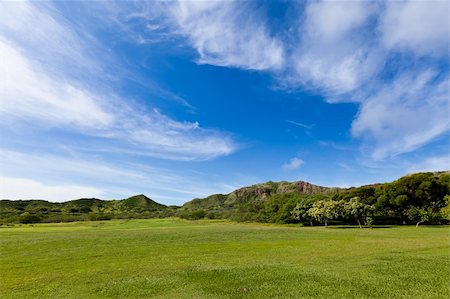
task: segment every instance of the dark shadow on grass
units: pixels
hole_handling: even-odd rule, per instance
[[[361,229],[357,226],[343,226],[337,225],[339,226],[329,226],[326,228],[333,229]],[[377,225],[371,227],[363,227],[362,229],[378,229],[392,228],[392,226],[386,225],[380,225],[376,226]]]
[[[420,227],[435,228],[449,228],[450,226],[449,224],[423,224],[419,225],[419,229]],[[412,226],[416,226],[414,225],[409,225]]]

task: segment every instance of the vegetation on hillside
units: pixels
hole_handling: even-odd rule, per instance
[[[301,223],[305,225],[329,224],[330,223],[367,225],[378,224],[395,224],[448,223],[450,215],[449,201],[450,197],[450,172],[410,174],[390,183],[378,184],[346,189],[321,187],[305,182],[269,182],[242,188],[225,195],[217,194],[201,199],[195,199],[186,203],[181,207],[162,205],[141,194],[121,200],[80,199],[62,203],[52,203],[42,200],[0,201],[0,223],[66,222],[71,221],[120,219],[127,218],[161,218],[175,216],[188,219],[227,219],[242,222],[293,223]]]
[[[27,223],[50,222],[64,222],[94,220],[124,219],[133,218],[161,218],[174,216],[178,207],[162,205],[152,200],[144,195],[138,195],[122,200],[102,200],[94,198],[86,198],[60,203],[53,203],[42,200],[0,200],[0,223]]]
[[[217,218],[241,221],[251,221],[277,223],[300,223],[312,225],[317,224],[340,223],[366,225],[378,224],[433,223],[449,223],[450,172],[429,172],[408,175],[390,183],[378,184],[346,189],[321,187],[302,182],[289,183],[285,182],[278,183],[270,182],[240,189],[226,195],[213,195],[203,199],[195,199],[183,205],[179,213],[181,217],[190,219],[207,218]]]

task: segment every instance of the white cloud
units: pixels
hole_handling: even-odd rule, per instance
[[[0,20],[0,52],[2,56],[0,63],[0,75],[2,82],[0,93],[0,107],[1,123],[5,126],[13,127],[18,124],[32,124],[34,129],[62,128],[78,134],[78,138],[85,136],[102,138],[116,141],[114,145],[124,149],[134,149],[142,154],[174,160],[206,160],[231,153],[236,150],[236,146],[229,134],[211,129],[205,129],[195,122],[180,122],[170,118],[159,112],[145,109],[141,105],[132,104],[113,91],[106,92],[102,87],[104,83],[100,77],[96,77],[95,84],[90,83],[89,72],[79,72],[76,81],[72,76],[74,71],[65,64],[58,63],[65,58],[69,61],[81,61],[85,58],[89,66],[91,60],[88,54],[83,55],[90,46],[63,22],[58,22],[50,8],[29,3],[19,3],[17,7],[12,3],[3,6],[2,14],[18,16],[16,18],[6,17]],[[39,49],[35,54],[33,46],[39,44]],[[101,67],[102,58],[95,64]],[[99,52],[94,46],[92,52]],[[22,38],[29,35],[34,35],[29,38]]]
[[[301,123],[294,121],[289,120],[285,120],[285,122],[290,123],[296,126],[303,128],[307,130],[309,130],[314,127],[314,124],[309,125],[302,123]]]
[[[205,160],[232,153],[237,148],[229,135],[218,131],[205,129],[201,128],[198,123],[182,122],[175,121],[157,111],[153,111],[152,113],[136,121],[130,123],[131,129],[121,132],[119,128],[117,134],[123,134],[122,139],[128,138],[131,141],[142,145],[153,153],[154,156],[184,160]]]
[[[294,157],[290,159],[288,163],[283,164],[282,168],[287,171],[291,170],[295,170],[301,167],[304,163],[304,161],[296,157]]]
[[[366,3],[356,1],[352,2],[332,1],[318,1],[314,2],[310,2],[305,10],[305,17],[306,19],[303,30],[316,41],[333,45],[352,31],[361,26],[365,23],[370,12]]]
[[[73,185],[48,185],[31,179],[19,178],[0,176],[0,199],[43,199],[55,202],[59,202],[81,198],[85,197],[89,198],[94,197],[98,198],[102,196],[102,191],[92,187]]]
[[[79,77],[79,72],[82,71],[84,77],[89,77],[91,72],[101,72],[100,67],[92,54],[99,54],[94,46],[95,40],[90,38],[90,35],[85,31],[82,37],[77,33],[75,24],[68,22],[60,16],[57,10],[53,8],[51,2],[9,1],[2,1],[0,4],[0,34],[5,40],[14,41],[15,45],[21,46],[22,55],[26,57],[33,57],[34,60],[46,66],[46,71],[50,74],[67,77],[69,76]],[[107,55],[104,51],[100,51],[104,60]],[[64,75],[60,72],[64,68]]]
[[[448,2],[420,2],[414,1],[388,2],[385,6],[365,1],[317,1],[307,3],[301,23],[299,48],[292,56],[294,69],[289,75],[287,85],[315,90],[324,95],[329,103],[346,102],[355,102],[360,104],[360,109],[352,124],[352,136],[363,141],[363,150],[376,160],[380,160],[416,150],[449,130],[448,73],[443,71],[441,63],[448,66],[449,27],[448,22]],[[445,53],[445,60],[437,63],[432,61],[416,61],[414,57],[408,58],[392,56],[406,48],[420,55]]]
[[[256,70],[279,69],[284,64],[283,49],[281,42],[270,35],[263,22],[256,17],[256,10],[246,4],[229,1],[179,1],[169,6],[169,19],[175,26],[176,32],[187,37],[189,41],[198,52],[200,56],[199,63],[236,67]]]
[[[138,44],[150,44],[168,41],[178,43],[180,37],[196,50],[199,56],[196,63],[255,70],[279,70],[284,66],[285,56],[284,49],[281,40],[271,33],[264,19],[265,13],[251,2],[219,1],[189,1],[143,2],[133,3],[106,3],[102,2],[94,4],[94,12],[106,12],[106,16],[102,18],[102,22],[108,22],[108,26],[115,26],[129,38]],[[88,10],[92,11],[92,6],[90,2]]]
[[[448,99],[449,92],[448,77],[441,78],[436,84],[435,72],[428,70],[418,73],[406,74],[398,78],[361,103],[361,108],[352,126],[352,134],[356,137],[363,138],[376,146],[371,149],[372,156],[376,161],[403,153],[412,151],[441,135],[450,129],[450,109]]]
[[[104,110],[100,101],[90,94],[72,85],[64,80],[50,77],[43,68],[42,66],[33,66],[29,60],[10,43],[0,38],[0,52],[2,55],[0,62],[0,71],[2,82],[2,86],[0,90],[0,113],[4,116],[17,119],[32,117],[39,120],[52,123],[55,125],[68,124],[85,127],[104,127],[109,125],[114,121],[114,116]]]
[[[292,58],[293,73],[289,76],[289,85],[301,85],[307,88],[319,89],[327,95],[329,101],[335,101],[333,97],[356,89],[377,70],[381,54],[373,50],[373,42],[365,38],[365,27],[376,10],[371,3],[361,1],[343,2],[318,1],[307,3],[302,21],[299,25],[300,39],[299,45],[293,53]]]
[[[418,163],[409,169],[410,172],[423,172],[442,171],[446,171],[450,170],[450,154],[447,154],[447,155],[431,157],[426,158],[425,160],[419,163]]]
[[[410,1],[390,1],[386,2],[386,10],[382,16],[380,24],[380,30],[382,34],[382,42],[384,46],[395,51],[406,49],[421,54],[436,54],[448,56],[450,31],[449,16],[449,1]]]

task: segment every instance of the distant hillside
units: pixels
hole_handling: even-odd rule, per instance
[[[333,188],[318,186],[303,181],[293,182],[268,182],[238,189],[228,194],[216,194],[200,199],[194,199],[184,204],[181,208],[179,214],[182,217],[190,219],[207,218],[222,218],[240,221],[255,221],[284,223],[297,222],[292,215],[294,208],[299,204],[304,206],[305,212],[312,207],[313,203],[320,200],[330,200],[346,202],[357,196],[362,203],[377,208],[372,216],[381,217],[390,221],[404,221],[408,218],[407,212],[411,212],[414,207],[420,208],[428,202],[439,202],[441,206],[446,201],[445,196],[449,194],[450,182],[450,171],[419,173],[409,174],[391,183],[381,183],[349,188]]]
[[[205,216],[211,218],[229,218],[237,220],[250,220],[255,221],[260,220],[254,215],[264,209],[266,203],[275,200],[289,201],[294,198],[305,197],[324,198],[347,190],[342,188],[331,188],[314,185],[304,181],[290,182],[283,181],[281,182],[268,182],[238,189],[228,194],[215,194],[202,199],[194,199],[186,203],[181,207],[186,216],[195,211],[204,211],[204,213],[198,212],[193,217]]]
[[[342,209],[349,208],[349,202],[370,211],[370,217],[378,223],[407,223],[408,221],[436,223],[448,222],[450,211],[448,204],[450,197],[450,171],[409,174],[389,183],[382,183],[350,188],[334,188],[318,186],[304,181],[290,182],[268,182],[238,189],[228,194],[216,194],[203,198],[194,199],[185,203],[182,207],[161,205],[142,194],[119,200],[104,200],[93,198],[84,198],[61,203],[54,203],[43,200],[0,200],[0,224],[17,223],[55,222],[133,218],[159,218],[175,216],[190,219],[208,218],[213,219],[228,219],[238,221],[253,221],[275,223],[313,223],[314,219],[308,214],[310,209],[324,202],[336,206],[333,221],[340,223],[352,223],[353,219]],[[365,221],[366,215],[357,221]]]
[[[142,194],[138,195],[136,195],[120,201],[120,205],[122,206],[124,210],[137,211],[156,211],[165,209],[167,206],[158,203],[149,198]]]
[[[178,207],[170,207],[160,204],[142,194],[121,200],[103,200],[95,198],[86,198],[78,199],[61,203],[54,203],[42,200],[0,200],[0,223],[19,222],[27,223],[40,222],[57,222],[68,221],[91,220],[105,220],[115,218],[151,218],[173,216]]]

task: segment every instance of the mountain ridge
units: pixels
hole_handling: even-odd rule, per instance
[[[325,200],[342,200],[346,201],[356,196],[369,205],[385,205],[387,209],[395,208],[396,202],[400,200],[415,199],[410,205],[420,204],[415,193],[419,192],[423,196],[442,196],[450,193],[450,171],[411,173],[389,183],[379,183],[347,188],[319,186],[305,181],[298,181],[290,182],[284,181],[276,182],[270,181],[239,188],[227,194],[213,194],[204,198],[195,198],[186,202],[181,206],[168,206],[157,202],[141,193],[124,199],[105,200],[96,198],[83,198],[71,200],[64,202],[51,202],[39,199],[23,200],[0,200],[0,223],[29,222],[53,222],[91,220],[103,220],[117,218],[158,218],[176,216],[191,219],[209,218],[214,219],[227,219],[239,221],[255,221],[289,223],[292,219],[292,212],[295,206],[302,202],[310,204],[316,201]],[[388,199],[395,195],[404,197]]]

